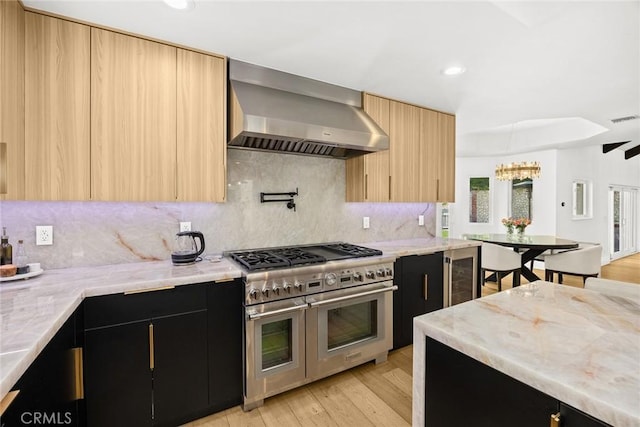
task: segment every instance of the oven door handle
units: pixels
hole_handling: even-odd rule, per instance
[[[297,305],[293,307],[290,307],[279,309],[269,311],[260,313],[248,313],[249,320],[255,320],[263,318],[280,314],[303,310],[307,308],[307,304],[303,304],[301,305]]]
[[[332,303],[338,302],[345,301],[361,297],[373,295],[381,293],[394,291],[398,289],[398,285],[393,285],[393,286],[369,291],[350,295],[335,298],[316,302],[313,302],[308,305],[311,307],[316,307]]]

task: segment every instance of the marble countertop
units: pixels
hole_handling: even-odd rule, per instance
[[[170,261],[157,261],[89,267],[48,270],[41,275],[30,279],[0,283],[0,399],[4,397],[85,297],[119,293],[132,290],[232,279],[241,276],[241,270],[234,264],[224,258],[215,262],[206,260],[190,266],[173,266]],[[417,238],[413,239],[362,243],[362,245],[382,250],[385,256],[398,257],[408,255],[428,254],[443,250],[477,246],[479,242],[455,239],[433,238]]]
[[[414,425],[424,425],[424,409],[420,402],[424,403],[424,335],[429,336],[457,350],[594,417],[617,427],[640,426],[640,299],[607,295],[589,290],[539,281],[414,318]]]
[[[170,261],[161,261],[51,270],[44,271],[42,275],[33,278],[0,283],[0,400],[9,391],[59,329],[86,297],[118,293],[126,291],[148,289],[165,286],[229,280],[241,276],[241,271],[230,261],[218,258],[217,263],[205,260],[196,264],[187,266],[173,266]]]
[[[385,255],[390,255],[398,257],[410,255],[419,255],[430,254],[441,251],[471,247],[477,247],[482,245],[480,241],[458,239],[433,237],[434,238],[421,238],[361,243],[365,246],[377,249],[382,250]]]

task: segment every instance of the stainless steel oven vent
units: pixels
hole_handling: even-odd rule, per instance
[[[229,148],[238,148],[337,158],[344,159],[389,148],[389,139],[385,132],[361,109],[362,97],[358,91],[234,60],[229,60]]]

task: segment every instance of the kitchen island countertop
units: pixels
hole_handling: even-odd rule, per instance
[[[414,318],[413,401],[413,425],[424,425],[425,371],[425,335],[430,337],[521,382],[609,424],[619,427],[640,426],[640,299],[612,296],[585,289],[539,281]]]
[[[457,239],[449,238],[431,237],[433,238],[418,238],[397,240],[381,241],[362,243],[362,245],[383,251],[384,255],[390,255],[398,257],[413,255],[422,255],[435,253],[441,251],[481,246],[481,242],[472,240]]]

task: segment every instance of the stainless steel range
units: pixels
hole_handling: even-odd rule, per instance
[[[243,267],[245,290],[244,354],[245,360],[244,409],[249,410],[261,405],[265,398],[372,360],[377,363],[386,360],[388,351],[392,348],[392,291],[398,288],[393,285],[393,257],[384,257],[380,251],[346,243],[334,243],[229,252],[225,254]]]

